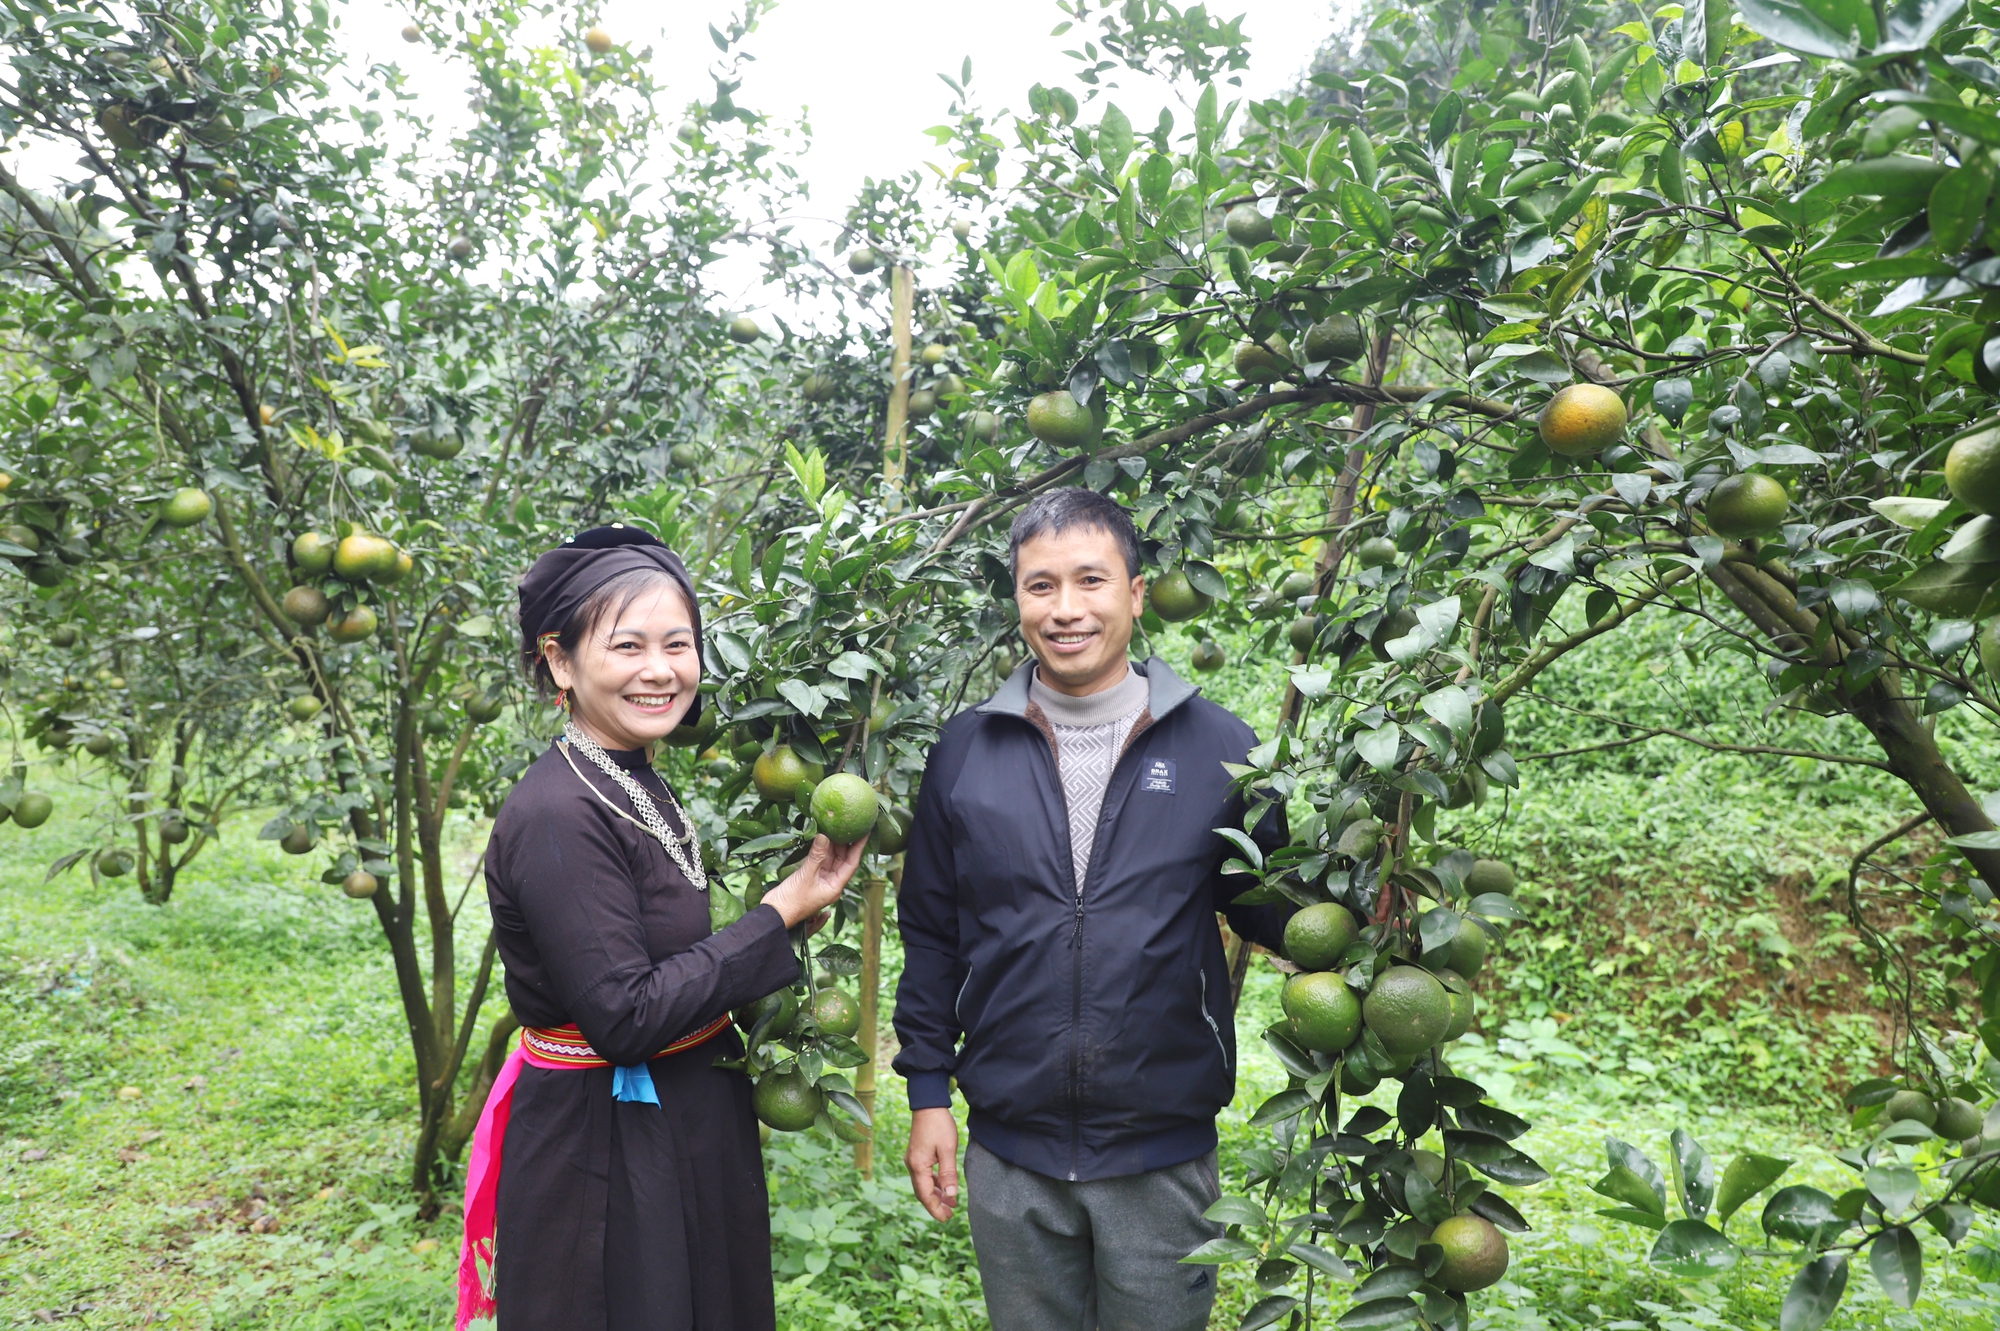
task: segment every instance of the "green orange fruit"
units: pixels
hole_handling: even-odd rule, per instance
[[[386,575],[393,576],[398,562],[399,552],[393,543],[379,536],[357,531],[338,541],[331,563],[336,574],[347,581],[358,582],[381,579]]]
[[[1433,1229],[1429,1240],[1444,1249],[1444,1259],[1435,1276],[1438,1283],[1451,1292],[1465,1293],[1489,1287],[1504,1275],[1509,1261],[1508,1245],[1504,1236],[1494,1224],[1480,1216],[1469,1213],[1448,1218]]]
[[[837,988],[823,988],[814,995],[811,1010],[813,1019],[823,1033],[843,1037],[852,1037],[859,1029],[862,1015],[857,999],[845,991]]]
[[[1325,902],[1306,907],[1295,913],[1287,923],[1284,931],[1283,946],[1286,956],[1306,971],[1325,971],[1334,966],[1359,935],[1359,928],[1352,913],[1339,903]]]
[[[1516,887],[1516,877],[1512,868],[1504,862],[1493,859],[1476,859],[1465,880],[1467,892],[1475,896],[1487,893],[1495,893],[1511,897]]]
[[[1233,358],[1235,369],[1240,376],[1254,383],[1266,384],[1276,382],[1291,368],[1291,351],[1288,341],[1281,335],[1275,333],[1259,342],[1245,342],[1238,345]]]
[[[327,633],[334,641],[345,644],[359,642],[371,636],[376,630],[379,622],[375,611],[367,606],[355,606],[342,617],[329,624]]]
[[[1028,428],[1037,439],[1057,447],[1077,448],[1094,446],[1101,437],[1103,421],[1093,408],[1078,403],[1066,388],[1039,394],[1029,402],[1027,413]]]
[[[1196,618],[1206,612],[1212,603],[1212,599],[1195,588],[1183,569],[1174,569],[1152,582],[1148,590],[1148,600],[1153,611],[1165,622],[1182,622]]]
[[[774,803],[781,803],[794,799],[800,787],[818,781],[816,766],[803,759],[788,745],[780,745],[757,758],[753,770],[753,783],[762,797]]]
[[[1418,1055],[1439,1043],[1451,1022],[1451,1004],[1444,986],[1430,973],[1414,966],[1395,966],[1377,976],[1363,1005],[1363,1019],[1392,1056]]]
[[[174,495],[162,502],[160,509],[160,518],[165,525],[175,528],[185,528],[197,525],[209,517],[214,507],[212,499],[205,491],[187,486],[176,491]]]
[[[1274,238],[1275,230],[1272,220],[1263,215],[1255,203],[1243,202],[1229,209],[1224,220],[1225,229],[1231,241],[1247,248],[1256,246]]]
[[[1350,1046],[1359,1033],[1363,1018],[1362,1006],[1339,974],[1320,971],[1303,973],[1290,977],[1284,985],[1281,1001],[1295,1038],[1305,1048],[1326,1053],[1336,1053]]]
[[[289,589],[281,600],[281,608],[286,617],[303,627],[317,626],[325,621],[331,611],[331,602],[318,588],[300,584]]]
[[[825,1104],[824,1093],[797,1068],[785,1073],[767,1073],[759,1079],[753,1091],[753,1110],[761,1121],[777,1131],[802,1131],[812,1126]]]
[[[1757,473],[1738,473],[1727,478],[1711,491],[1705,507],[1707,523],[1718,536],[1740,540],[1768,534],[1776,530],[1784,518],[1789,502],[1785,487],[1774,478]]]
[[[877,822],[882,806],[879,796],[865,779],[851,773],[838,773],[819,781],[811,798],[810,811],[820,830],[837,844],[850,845],[866,838]]]
[[[50,796],[40,792],[29,791],[23,794],[15,803],[12,816],[18,826],[29,829],[38,827],[47,821],[53,811],[53,802]]]
[[[1984,514],[2000,515],[2000,424],[1994,424],[1961,437],[1950,448],[1944,463],[1945,478],[1953,495],[1969,508]]]
[[[308,531],[295,538],[292,544],[292,553],[295,564],[304,573],[315,576],[325,573],[331,568],[339,543],[331,537],[316,531]]]
[[[1359,360],[1366,350],[1365,336],[1357,318],[1347,314],[1335,314],[1309,327],[1304,342],[1306,362],[1329,362],[1335,369]]]

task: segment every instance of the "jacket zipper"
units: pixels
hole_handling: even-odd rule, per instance
[[[1072,959],[1072,1004],[1068,1078],[1071,1139],[1071,1164],[1067,1180],[1075,1183],[1080,1159],[1081,1097],[1080,1074],[1080,1042],[1084,898],[1090,879],[1091,867],[1087,866],[1083,886],[1076,889],[1074,900],[1074,921],[1071,942]],[[1074,881],[1073,847],[1069,844],[1067,798],[1051,737],[1031,722],[1027,723],[1050,745],[1049,758],[1057,796],[1065,814],[1060,830],[1061,843],[1071,861],[1071,880]],[[1110,815],[1109,802],[1110,787],[1127,757],[1133,750],[1138,731],[1137,727],[1126,736],[1106,783],[1106,797],[1101,807],[1097,838],[1093,842],[1092,866],[1099,862],[1096,848],[1102,844],[1102,833]],[[1204,973],[1204,1015],[1207,1016]]]
[[[1205,967],[1198,970],[1200,981],[1202,1014],[1208,1024],[1222,1054],[1225,1070],[1229,1069],[1230,1061],[1227,1048],[1220,1034],[1219,1027],[1207,1006],[1207,988]]]
[[[1076,891],[1074,925],[1071,946],[1073,957],[1070,1085],[1072,1160],[1068,1181],[1077,1182],[1077,1168],[1080,1161],[1081,1096],[1080,1045],[1083,931],[1085,896],[1094,868],[1102,862],[1098,851],[1105,843],[1104,833],[1114,814],[1110,800],[1110,789],[1132,746],[1137,731],[1128,733],[1106,782],[1090,863],[1086,868],[1084,884]],[[1065,813],[1064,835],[1067,839],[1067,799],[1058,768],[1055,774]]]

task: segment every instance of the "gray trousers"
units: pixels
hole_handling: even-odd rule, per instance
[[[1216,1292],[1216,1267],[1180,1264],[1179,1260],[1223,1230],[1201,1215],[1220,1195],[1215,1154],[1164,1169],[1131,1176],[1076,1183],[1050,1178],[1007,1162],[973,1142],[966,1148],[964,1168],[970,1225],[992,1331],[1205,1331]]]

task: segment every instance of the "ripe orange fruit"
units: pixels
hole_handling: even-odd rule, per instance
[[[1552,451],[1568,457],[1587,457],[1601,453],[1619,439],[1628,421],[1627,409],[1622,399],[1612,390],[1592,382],[1567,386],[1552,397],[1538,417],[1539,434]]]
[[[610,34],[602,27],[593,25],[584,33],[584,40],[587,48],[595,55],[605,55],[613,49],[614,41]]]

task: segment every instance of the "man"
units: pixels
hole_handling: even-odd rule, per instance
[[[1034,656],[992,698],[950,720],[929,759],[917,804],[897,914],[906,952],[895,1017],[913,1121],[906,1161],[920,1202],[942,1222],[958,1204],[957,1129],[949,1107],[953,1077],[970,1105],[966,1169],[972,1233],[994,1331],[1196,1331],[1206,1327],[1215,1292],[1212,1268],[1179,1260],[1222,1230],[1202,1216],[1218,1195],[1215,1114],[1233,1098],[1236,1061],[1229,975],[1214,914],[1222,909],[1240,934],[1275,947],[1288,910],[1229,906],[1249,885],[1219,871],[1233,850],[1213,828],[1242,825],[1246,808],[1223,765],[1243,762],[1256,739],[1248,726],[1177,677],[1157,656],[1136,669],[1127,652],[1145,594],[1137,533],[1123,508],[1089,489],[1057,489],[1033,501],[1012,525],[1011,556],[1022,635]],[[1267,849],[1284,843],[1283,816],[1274,806],[1254,832]]]

